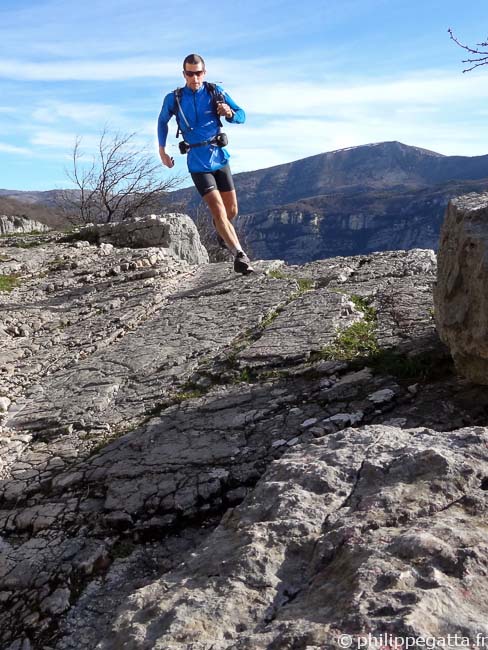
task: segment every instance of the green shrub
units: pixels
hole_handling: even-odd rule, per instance
[[[0,291],[9,292],[15,288],[20,285],[20,281],[19,277],[15,274],[11,274],[9,275],[0,275]]]

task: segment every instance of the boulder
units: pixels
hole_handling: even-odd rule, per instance
[[[30,233],[35,231],[44,232],[50,230],[50,229],[47,225],[23,216],[12,216],[0,215],[0,234],[1,236],[18,233]]]
[[[168,248],[180,258],[192,264],[204,264],[209,262],[208,254],[201,242],[196,226],[189,216],[179,213],[169,213],[162,215],[150,215],[142,219],[95,225],[90,225],[80,231],[79,238],[98,243],[108,243],[118,247],[140,248],[155,247],[161,247]]]
[[[438,261],[437,283],[434,289],[435,321],[440,337],[449,348],[459,373],[474,383],[488,384],[488,300],[486,292],[488,277],[488,193],[462,195],[449,203],[441,233]]]

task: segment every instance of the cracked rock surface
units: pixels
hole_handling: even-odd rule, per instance
[[[298,267],[275,261],[257,262],[254,276],[235,276],[230,263],[191,265],[164,248],[140,249],[62,242],[55,233],[38,237],[30,249],[0,239],[0,274],[16,274],[19,282],[11,292],[0,292],[0,423],[0,643],[8,650],[152,648],[187,650],[246,650],[336,647],[338,634],[392,633],[441,636],[461,629],[471,636],[482,629],[488,613],[486,581],[487,404],[486,389],[456,377],[446,349],[434,331],[431,288],[437,271],[434,253],[420,250],[325,260]],[[347,355],[340,349],[345,340],[350,347]]]
[[[439,434],[427,429],[404,430],[382,426],[368,426],[361,429],[350,429],[298,446],[271,464],[252,492],[239,507],[226,513],[219,525],[186,561],[133,593],[118,609],[111,632],[94,647],[106,650],[120,648],[188,648],[236,648],[249,650],[311,646],[332,647],[340,632],[362,636],[390,631],[410,636],[442,636],[457,628],[473,639],[484,630],[488,561],[485,531],[487,509],[482,484],[486,469],[488,428]]]
[[[450,350],[459,373],[476,383],[488,385],[488,352],[487,333],[488,311],[486,296],[487,251],[488,193],[465,195],[450,201],[441,233],[439,253],[439,264],[438,281],[435,288],[436,320],[440,335]]]

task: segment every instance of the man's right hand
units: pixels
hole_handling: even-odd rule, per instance
[[[160,152],[160,157],[162,162],[166,167],[171,168],[174,166],[174,159],[170,156],[160,147],[159,154]]]

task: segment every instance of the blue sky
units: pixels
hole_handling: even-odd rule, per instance
[[[76,136],[80,136],[87,157],[94,148],[104,124],[123,132],[137,132],[138,141],[151,147],[157,157],[156,121],[164,95],[182,83],[182,60],[190,51],[202,54],[207,62],[208,80],[221,82],[247,114],[247,124],[227,127],[233,172],[258,169],[341,148],[393,139],[449,155],[488,155],[488,66],[462,75],[464,52],[450,40],[447,31],[450,26],[460,39],[471,44],[488,39],[488,1],[478,0],[463,4],[456,0],[253,0],[219,3],[206,1],[100,0],[1,0],[0,11],[0,188],[42,190],[69,186],[65,171]],[[177,171],[186,172],[185,158],[177,153],[173,122],[170,131]]]

